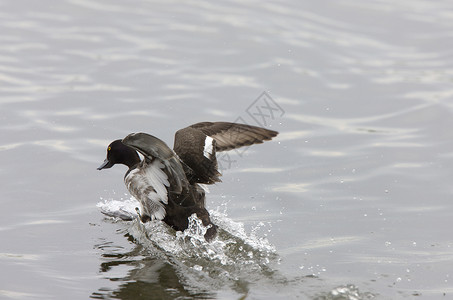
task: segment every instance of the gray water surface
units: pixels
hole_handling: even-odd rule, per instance
[[[171,299],[175,298],[252,299],[447,299],[453,295],[452,180],[453,154],[453,3],[449,1],[408,0],[272,1],[200,1],[8,0],[0,2],[0,174],[1,178],[0,263],[0,299]],[[96,205],[101,202],[130,200],[123,182],[124,165],[100,172],[95,169],[103,160],[108,142],[138,131],[148,132],[172,145],[174,131],[199,121],[239,121],[280,131],[275,140],[220,157],[224,182],[211,187],[206,203],[226,231],[214,245],[184,245],[185,239],[157,223],[148,229],[135,222],[123,223],[104,217]],[[221,263],[236,257],[237,263]]]

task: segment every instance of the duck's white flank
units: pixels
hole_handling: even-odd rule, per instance
[[[212,157],[213,149],[213,138],[209,137],[211,136],[206,136],[204,147],[204,151],[203,153],[206,158],[210,159],[211,155]]]
[[[149,165],[144,160],[139,168],[130,171],[125,178],[125,183],[129,191],[141,204],[141,213],[149,216],[153,219],[158,219],[160,220],[164,218],[166,214],[164,204],[168,204],[167,188],[170,185],[166,174],[163,170],[164,166],[158,159],[154,159]]]

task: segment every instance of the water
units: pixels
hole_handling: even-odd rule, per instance
[[[206,1],[145,1],[26,0],[0,2],[0,175],[2,180],[0,233],[1,299],[77,299],[98,298],[133,299],[213,298],[218,299],[412,299],[446,299],[453,294],[451,279],[453,251],[451,208],[453,73],[452,53],[453,5],[450,1],[295,1],[229,1],[216,4]],[[228,152],[219,158],[224,173],[223,183],[210,187],[207,204],[223,231],[214,244],[208,245],[197,239],[197,232],[176,234],[161,224],[143,226],[133,222],[120,222],[104,217],[96,204],[130,199],[122,181],[125,167],[96,172],[109,142],[135,131],[149,132],[172,145],[174,131],[190,124],[210,120],[239,121],[266,126],[281,132],[275,140],[237,152]]]

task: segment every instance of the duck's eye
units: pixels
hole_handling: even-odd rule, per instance
[[[107,150],[108,151],[112,150],[111,149],[110,145]]]

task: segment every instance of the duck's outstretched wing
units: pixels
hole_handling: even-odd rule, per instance
[[[216,140],[216,151],[220,152],[254,144],[261,143],[265,141],[270,140],[278,134],[278,132],[260,127],[237,123],[223,122],[199,122],[188,127],[198,129],[206,135]]]
[[[217,161],[215,156],[216,152],[224,151],[259,143],[269,140],[276,136],[279,132],[259,127],[237,123],[221,122],[201,122],[182,129],[175,133],[174,150],[185,164],[193,170],[193,176],[187,179],[192,182],[210,184],[220,181]]]
[[[146,160],[152,161],[154,159],[160,160],[164,166],[164,168],[168,174],[168,179],[170,182],[171,192],[174,193],[180,194],[183,189],[188,189],[188,182],[183,167],[180,162],[174,151],[169,148],[163,141],[151,135],[144,133],[131,133],[122,140],[122,143],[137,150],[144,156]]]

